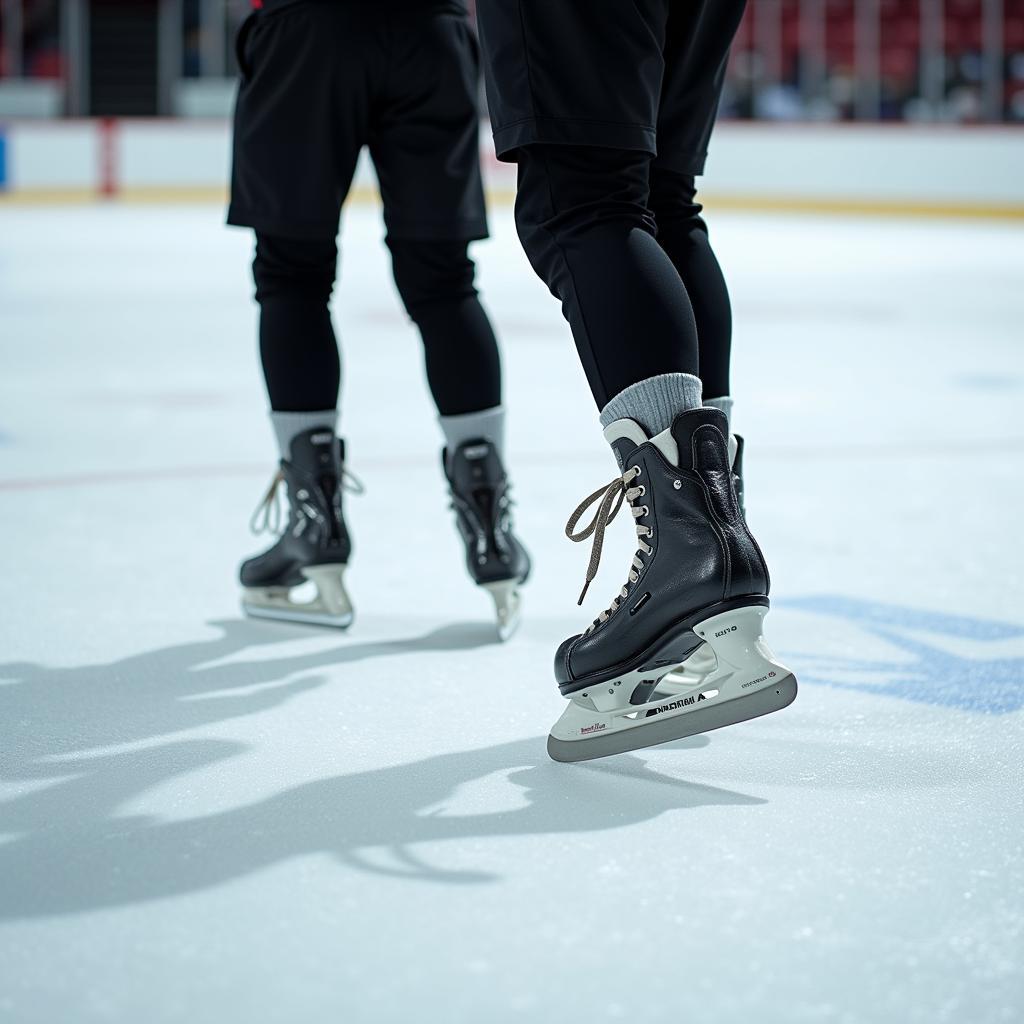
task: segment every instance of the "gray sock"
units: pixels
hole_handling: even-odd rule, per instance
[[[282,459],[289,459],[291,441],[301,433],[316,428],[329,429],[336,434],[338,415],[337,408],[314,412],[286,412],[272,411],[270,415]]]
[[[451,416],[439,416],[439,422],[445,437],[446,448],[452,454],[460,445],[469,441],[482,439],[491,443],[504,464],[505,412],[503,406],[496,406],[491,408],[475,412]]]
[[[616,420],[626,418],[639,422],[652,437],[670,427],[674,419],[680,412],[701,407],[701,381],[697,376],[683,373],[668,373],[642,380],[626,388],[613,397],[601,412],[600,421],[602,427],[606,427]]]
[[[705,399],[703,403],[705,407],[710,407],[715,408],[723,412],[727,419],[731,432],[731,419],[733,404],[733,400],[729,395],[715,398]]]

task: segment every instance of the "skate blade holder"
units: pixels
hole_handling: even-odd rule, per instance
[[[306,624],[346,628],[353,623],[354,610],[344,584],[345,563],[336,564],[305,567],[301,574],[314,586],[315,594],[310,600],[296,600],[295,591],[299,588],[277,587],[265,587],[243,588],[242,608],[249,616]]]
[[[521,597],[519,589],[520,585],[518,580],[512,579],[481,584],[482,588],[488,591],[494,603],[498,636],[501,641],[507,641],[517,630],[521,620]]]
[[[573,695],[548,738],[548,754],[556,761],[571,762],[591,759],[653,746],[731,725],[780,710],[795,700],[798,685],[791,671],[779,662],[764,640],[762,628],[766,607],[750,606],[715,615],[693,627],[696,635],[711,647],[717,666],[686,693],[662,695],[634,706],[630,699],[641,683],[657,682],[672,669],[640,669]]]

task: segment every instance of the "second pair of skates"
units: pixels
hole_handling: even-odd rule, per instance
[[[742,449],[729,434],[727,418],[718,409],[700,408],[678,414],[670,428],[651,438],[634,420],[620,419],[604,430],[622,474],[584,500],[570,518],[565,531],[576,542],[595,538],[584,594],[596,572],[607,524],[625,504],[635,521],[638,545],[626,583],[613,603],[583,632],[563,641],[555,656],[555,680],[570,703],[550,733],[547,752],[557,761],[580,761],[668,742],[761,716],[788,706],[797,695],[796,679],[765,644],[761,628],[768,608],[769,575],[763,556],[748,528],[740,502]],[[574,531],[582,515],[596,503],[595,518],[581,532]]]
[[[278,540],[268,551],[241,564],[244,611],[253,616],[346,628],[354,621],[353,606],[344,584],[344,574],[353,550],[343,511],[343,491],[362,489],[345,468],[345,445],[329,430],[312,429],[292,439],[289,459],[281,461],[279,472],[258,511],[256,527],[276,528],[277,493],[281,482],[287,488],[288,516]],[[494,602],[499,639],[508,639],[520,621],[520,588],[530,573],[530,558],[513,532],[508,482],[499,455],[492,444],[481,440],[461,445],[453,454],[441,453],[458,529],[466,547],[466,562],[471,578],[489,593]],[[294,589],[311,582],[316,594],[309,602],[298,599]]]

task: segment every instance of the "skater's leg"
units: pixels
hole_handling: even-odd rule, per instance
[[[347,626],[354,616],[342,579],[352,550],[342,508],[345,446],[335,435],[340,361],[328,308],[336,267],[335,239],[341,206],[349,189],[360,150],[367,142],[367,125],[377,81],[382,77],[387,48],[381,38],[379,14],[368,5],[298,4],[279,11],[257,10],[245,22],[236,46],[241,71],[234,125],[234,154],[229,222],[257,231],[257,250],[253,268],[260,311],[260,350],[281,457],[278,473],[254,521],[281,535],[269,549],[243,563],[240,572],[245,610],[254,615]],[[316,587],[316,599],[304,602],[292,590],[310,580]],[[287,488],[287,514],[275,516],[279,484]]]
[[[500,635],[508,636],[515,624],[518,605],[517,587],[529,573],[529,557],[511,529],[508,483],[504,468],[504,411],[501,405],[501,365],[495,334],[474,288],[474,268],[465,241],[389,239],[395,280],[406,309],[422,335],[427,376],[446,442],[442,463],[449,484],[457,525],[466,544],[468,569],[475,582],[490,589],[497,605]]]
[[[561,302],[598,407],[602,408],[632,384],[669,374],[697,375],[699,363],[697,333],[689,295],[676,269],[655,238],[654,220],[648,206],[650,156],[646,153],[611,148],[536,144],[520,149],[516,222],[522,244],[536,272]]]
[[[395,280],[404,304],[422,336],[427,377],[446,442],[442,462],[471,578],[494,597],[500,637],[508,637],[518,621],[518,589],[529,573],[530,559],[512,529],[511,502],[503,455],[504,413],[501,403],[501,365],[494,331],[475,291],[473,264],[467,253],[468,242],[488,235],[479,163],[478,68],[475,43],[467,19],[424,6],[395,16],[392,23],[402,29],[391,37],[391,69],[371,125],[370,150],[380,184]]]
[[[650,205],[656,221],[658,241],[669,257],[683,281],[692,303],[698,339],[700,372],[705,405],[728,396],[732,322],[730,298],[724,275],[709,241],[707,226],[701,215],[702,207],[696,200],[695,176],[676,171],[656,161],[652,164],[650,182]]]
[[[665,28],[664,55],[665,69],[659,101],[657,124],[658,155],[651,167],[651,200],[661,241],[687,286],[693,302],[700,347],[700,368],[705,403],[719,409],[731,418],[729,376],[732,320],[728,291],[695,199],[695,177],[702,175],[726,73],[729,49],[745,10],[746,0],[695,0],[691,4],[672,4]]]
[[[312,241],[281,238],[257,232],[253,273],[260,312],[259,340],[262,368],[282,457],[287,459],[291,438],[313,427],[336,428],[340,374],[340,360],[328,304],[335,280],[337,251],[334,239]]]
[[[423,343],[427,381],[441,417],[455,417],[493,409],[501,404],[501,368],[499,351],[493,328],[479,300],[474,283],[475,267],[467,252],[468,244],[465,240],[404,240],[388,238],[387,242],[392,254],[394,278],[407,312],[419,330]]]

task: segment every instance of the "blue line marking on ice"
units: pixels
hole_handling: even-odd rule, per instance
[[[1024,709],[1024,656],[1006,656],[1006,641],[1018,640],[1024,652],[1024,627],[994,620],[954,615],[832,595],[776,602],[779,607],[847,620],[901,652],[902,657],[874,659],[808,652],[802,669],[799,657],[792,660],[799,681],[889,696],[925,704],[991,714],[1004,714]],[[922,638],[922,633],[958,640],[999,644],[991,658],[982,654],[971,657],[957,655]]]
[[[7,184],[7,139],[4,125],[0,124],[0,191],[6,190]]]

